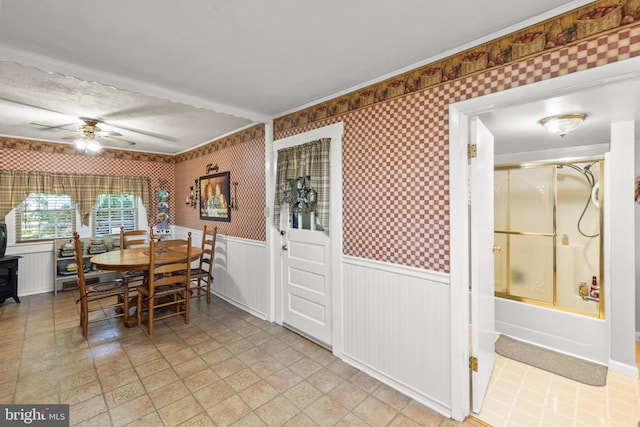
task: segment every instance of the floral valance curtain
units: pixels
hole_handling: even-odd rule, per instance
[[[149,203],[149,187],[148,178],[143,177],[109,176],[78,174],[72,174],[30,171],[0,170],[0,218],[4,218],[10,211],[27,198],[30,193],[66,194],[71,196],[78,206],[80,212],[82,224],[88,226],[91,209],[96,202],[99,194],[132,194],[141,198],[143,205],[148,213]]]
[[[330,192],[329,182],[330,175],[329,168],[330,138],[324,138],[319,140],[288,148],[278,150],[275,197],[274,202],[274,213],[273,222],[276,227],[280,229],[280,214],[281,204],[285,201],[283,189],[290,180],[309,177],[313,187],[317,193],[315,208],[315,214],[324,230],[329,230],[329,210]]]

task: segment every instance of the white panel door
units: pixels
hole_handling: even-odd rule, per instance
[[[477,158],[471,158],[470,173],[471,208],[470,215],[471,290],[471,302],[472,342],[471,355],[478,360],[478,370],[472,372],[472,411],[479,414],[495,361],[495,317],[494,294],[494,257],[493,252],[494,230],[494,208],[493,195],[494,189],[493,136],[479,119],[473,118],[470,124],[471,143],[476,145]]]
[[[283,240],[284,244],[282,251],[282,274],[284,297],[283,324],[307,336],[313,340],[328,347],[332,346],[331,313],[331,275],[330,242],[329,236],[325,232],[300,229],[286,228]]]

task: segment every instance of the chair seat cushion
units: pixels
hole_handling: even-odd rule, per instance
[[[209,274],[208,270],[206,270],[199,268],[192,268],[190,272],[192,278],[195,276],[208,276]],[[177,274],[183,275],[187,275],[185,270],[180,270],[182,271],[177,272]]]
[[[179,291],[185,289],[185,285],[183,284],[173,284],[169,285],[165,285],[159,286],[155,288],[155,292],[156,294],[160,293],[173,292]]]
[[[122,277],[125,279],[140,278],[144,278],[145,276],[145,272],[141,271],[125,271],[122,273]]]
[[[183,283],[178,283],[176,284],[172,284],[159,286],[155,287],[154,292],[154,296],[158,296],[163,295],[175,293],[187,289]],[[149,295],[149,289],[146,287],[141,287],[140,289],[144,295]]]
[[[126,288],[124,284],[121,280],[114,280],[112,281],[99,282],[95,283],[86,285],[86,290],[87,294],[98,293],[102,293],[118,291],[124,291]]]

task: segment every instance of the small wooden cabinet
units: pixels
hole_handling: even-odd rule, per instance
[[[54,294],[57,295],[58,291],[77,289],[77,271],[66,268],[69,264],[76,264],[74,252],[64,252],[60,250],[64,245],[70,242],[73,244],[73,239],[68,238],[54,239],[54,261],[53,265],[54,289]],[[85,271],[85,279],[87,283],[109,280],[117,278],[117,273],[115,272],[96,270],[90,262],[90,258],[98,253],[90,253],[92,237],[80,238],[83,248],[83,255]],[[111,236],[105,236],[104,240],[107,250],[113,250],[113,242]]]

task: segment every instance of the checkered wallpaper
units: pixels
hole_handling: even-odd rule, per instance
[[[225,235],[261,241],[266,241],[266,224],[263,214],[263,209],[266,204],[265,197],[265,148],[264,127],[259,125],[261,132],[251,132],[252,139],[244,138],[228,144],[214,144],[213,148],[197,157],[184,154],[176,165],[176,195],[177,203],[176,214],[177,224],[194,229],[201,229],[205,225],[218,227],[218,232]],[[231,199],[238,204],[238,210],[231,210],[231,222],[199,220],[199,210],[186,205],[190,185],[197,189],[195,182],[199,177],[207,175],[205,167],[209,164],[218,165],[218,172],[230,171],[230,179],[232,183],[237,181],[237,201],[235,197],[233,184],[231,188]]]
[[[341,121],[346,125],[343,140],[343,184],[344,254],[443,272],[449,272],[449,150],[447,113],[449,104],[527,84],[634,57],[640,55],[640,24],[623,29],[523,60],[487,70],[388,100],[352,110],[321,120],[291,128],[280,122],[290,120],[290,116],[274,120],[275,140]]]

